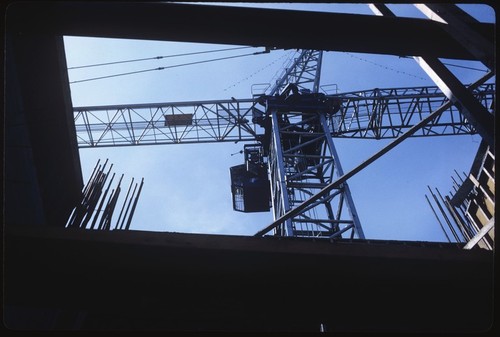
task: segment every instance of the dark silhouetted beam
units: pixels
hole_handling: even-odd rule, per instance
[[[475,59],[459,42],[450,37],[441,27],[442,23],[424,19],[384,17],[365,15],[228,7],[158,3],[149,3],[51,2],[34,2],[30,3],[17,3],[10,7],[7,13],[7,29],[19,33],[40,33],[66,35],[195,42],[307,49],[401,55],[421,55],[447,58],[466,59]],[[493,41],[494,25],[478,23],[476,29]]]
[[[479,60],[490,69],[494,69],[495,61],[495,57],[494,53],[495,49],[493,41],[489,41],[479,33],[475,31],[473,27],[478,21],[455,5],[451,4],[414,4],[420,11],[430,19],[446,24],[442,27],[457,41],[467,48]]]

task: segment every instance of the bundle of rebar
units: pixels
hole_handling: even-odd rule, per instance
[[[430,199],[426,194],[425,197],[441,228],[448,242],[467,243],[478,233],[480,229],[476,223],[467,215],[467,205],[466,201],[458,205],[453,205],[452,200],[452,194],[443,196],[437,188],[431,189],[431,187],[427,186],[430,193]],[[457,180],[452,175],[454,193],[457,193],[460,185],[466,184],[468,179],[466,174],[462,173],[463,177],[455,170]],[[485,239],[483,239],[485,246],[491,249],[490,243]],[[433,207],[433,200],[436,208]],[[448,231],[444,228],[448,227]]]
[[[66,228],[76,228],[96,230],[112,230],[110,229],[129,230],[142,188],[144,181],[143,177],[138,189],[138,183],[135,184],[132,194],[130,192],[134,183],[134,177],[131,181],[117,220],[112,227],[113,215],[117,206],[121,191],[121,183],[125,174],[122,174],[116,187],[111,189],[112,184],[115,177],[115,172],[111,175],[112,163],[106,173],[105,171],[108,164],[108,158],[102,166],[99,159],[91,174],[87,183],[83,188],[81,201],[76,205],[67,222]],[[105,187],[110,174],[111,178]]]

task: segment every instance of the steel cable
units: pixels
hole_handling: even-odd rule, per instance
[[[181,64],[169,66],[153,68],[149,69],[142,70],[130,72],[116,74],[97,77],[86,79],[69,82],[71,84],[84,82],[96,80],[109,78],[128,75],[141,73],[153,71],[158,70],[162,70],[192,65],[211,62],[236,58],[261,54],[266,52],[259,52],[251,53],[240,55],[225,57],[207,60],[201,61],[192,62]]]
[[[237,47],[235,48],[229,48],[221,49],[206,51],[188,53],[169,55],[159,56],[147,58],[143,58],[128,60],[118,61],[112,62],[102,63],[87,65],[80,66],[68,67],[68,70],[78,69],[85,68],[102,66],[126,63],[137,62],[151,60],[167,58],[186,56],[196,55],[210,53],[225,51],[234,50],[253,48],[256,47]]]

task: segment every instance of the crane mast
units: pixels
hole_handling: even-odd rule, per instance
[[[262,143],[268,157],[269,175],[271,186],[271,198],[275,220],[316,194],[343,174],[339,158],[333,142],[327,118],[339,111],[340,105],[339,101],[332,99],[321,93],[305,91],[301,93],[297,85],[289,83],[279,96],[261,96],[261,104],[265,105],[265,119],[261,122],[267,131]],[[350,231],[350,237],[364,238],[364,236],[348,184],[343,183],[295,216],[288,219],[272,230],[277,236],[326,237],[330,238],[341,237],[343,233]]]
[[[320,92],[322,51],[302,50],[300,54],[265,93],[249,99],[236,99],[203,101],[84,107],[73,108],[78,145],[82,148],[90,147],[227,142],[250,142],[244,148],[245,164],[231,168],[233,203],[234,210],[246,212],[268,211],[272,207],[275,220],[320,191],[344,173],[334,143],[334,138],[353,138],[374,139],[395,138],[422,120],[448,99],[437,87],[422,87],[377,89],[329,95]],[[348,184],[344,182],[301,212],[273,229],[273,235],[325,238],[365,238]],[[416,133],[413,137],[470,134],[477,133],[456,107],[452,106]],[[492,106],[495,89],[494,84],[483,84],[473,91],[473,95],[486,107]]]

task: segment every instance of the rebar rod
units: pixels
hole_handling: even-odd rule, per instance
[[[144,178],[142,178],[137,195],[136,195],[133,206],[129,215],[129,218],[126,225],[126,230],[130,230],[129,229],[133,215],[134,215],[135,209],[138,202],[139,197],[144,183]]]
[[[118,183],[117,189],[113,189],[107,202],[103,212],[101,216],[101,219],[99,223],[98,227],[100,230],[104,230],[109,217],[112,215],[112,211],[110,207],[116,192],[118,191],[119,194],[119,188],[121,181],[123,177],[123,173]],[[114,173],[112,178],[109,184],[108,189],[112,182],[114,177]],[[106,196],[106,193],[103,198],[103,201]]]
[[[113,180],[115,176],[115,173],[113,173],[112,177],[102,197],[91,225],[91,229],[94,229],[96,223],[99,216],[100,216],[100,212],[106,197],[111,186]],[[108,174],[109,175],[113,166],[113,164],[112,164],[109,169]],[[104,188],[104,184],[103,182],[103,186]]]
[[[107,218],[105,226],[107,230],[111,230],[111,224],[112,216],[113,216],[117,201],[121,192],[121,183],[124,177],[124,174],[122,174],[118,183],[114,194],[112,200],[110,197],[111,203],[109,206],[109,215]]]
[[[105,174],[101,171],[96,178],[95,182],[91,188],[91,193],[90,191],[89,199],[86,204],[86,210],[85,215],[80,224],[80,228],[86,228],[88,223],[92,217],[92,214],[101,194],[101,189],[102,191],[101,185],[104,178]]]
[[[119,225],[123,212],[125,208],[126,203],[130,192],[134,181],[134,179],[133,177],[130,184],[126,195],[121,209],[120,214],[117,221],[115,225],[115,229],[121,229],[121,227],[119,227]]]
[[[120,224],[120,229],[124,229],[123,228],[126,218],[127,215],[134,196],[138,185],[137,186],[137,182],[134,186],[134,189],[131,196],[124,214],[121,225]]]
[[[114,195],[115,191],[115,189],[112,189],[111,193],[106,203],[101,215],[100,220],[97,227],[98,230],[103,230],[106,228],[104,228],[106,220],[109,215],[109,209],[110,203]],[[105,196],[104,196],[102,200],[104,200]]]
[[[434,194],[429,186],[427,186],[431,194],[431,195],[434,199],[436,204],[448,226],[455,239],[456,242],[461,242],[457,234],[449,220],[446,216],[445,212],[442,207],[436,195]]]
[[[91,197],[89,201],[87,211],[84,219],[81,225],[82,228],[86,228],[87,224],[92,217],[96,206],[102,193],[102,189],[109,174],[103,173],[104,167],[106,166],[107,160],[98,176],[96,182],[92,188]]]
[[[80,202],[76,205],[68,220],[66,227],[73,227],[80,223],[84,213],[83,210],[88,194],[88,190],[89,190],[94,178],[94,174],[98,171],[100,159],[99,159],[96,164],[93,170],[91,175],[88,180],[82,191]],[[79,220],[77,223],[77,219]]]
[[[106,216],[106,221],[104,227],[105,230],[110,230],[111,228],[111,223],[112,217],[114,213],[115,208],[119,195],[121,191],[121,187],[119,186],[118,186],[112,199],[110,204],[109,205],[109,210],[107,218]]]
[[[451,243],[451,241],[447,233],[446,232],[444,227],[435,210],[427,195],[425,195],[425,197],[428,203],[436,218],[443,232],[446,237],[448,242]]]
[[[87,191],[88,188],[90,188],[90,182],[93,181],[94,177],[94,176],[98,171],[100,167],[99,162],[100,164],[100,159],[98,159],[98,160],[95,167],[94,168],[83,191],[84,196],[85,195]]]
[[[464,240],[464,242],[467,238],[461,227],[460,229],[459,223],[458,225],[455,221],[455,226],[457,227],[460,232],[462,237]],[[446,210],[447,209],[446,204],[446,203],[440,192],[436,187],[435,189],[438,195],[441,200],[442,204],[444,204]],[[453,226],[453,222],[452,222],[443,210],[445,217],[447,221],[452,226]],[[449,209],[448,208],[448,212],[451,213]],[[453,220],[455,220],[454,218]]]
[[[445,200],[444,201],[445,205],[449,212],[451,214],[459,228],[464,236],[465,240],[469,240],[473,237],[472,232],[471,234],[466,226],[465,226],[463,221],[460,216],[453,207],[448,196],[445,196]]]

